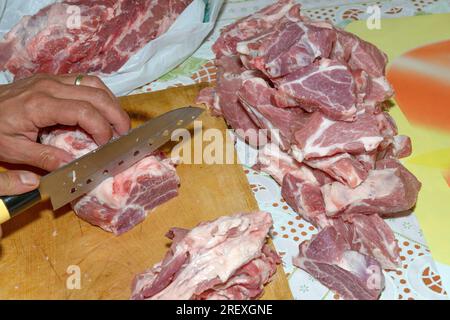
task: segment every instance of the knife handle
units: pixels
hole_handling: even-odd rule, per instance
[[[41,195],[38,189],[22,194],[18,195],[6,196],[0,196],[0,224],[6,221],[22,212],[31,207],[40,201],[41,201]]]

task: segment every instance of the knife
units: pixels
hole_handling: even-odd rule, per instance
[[[171,111],[150,120],[138,127],[129,131],[126,135],[119,137],[60,168],[42,177],[39,188],[25,194],[0,197],[0,224],[19,214],[44,199],[50,198],[53,209],[55,210],[91,191],[105,180],[116,175],[144,158],[170,140],[172,132],[177,129],[186,127],[198,117],[204,110],[200,108],[190,106]]]

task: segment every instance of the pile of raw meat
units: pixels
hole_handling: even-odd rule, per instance
[[[393,96],[393,91],[385,77],[386,55],[373,45],[327,22],[311,20],[301,15],[299,5],[290,0],[281,0],[224,28],[213,48],[218,69],[217,86],[201,92],[198,101],[206,103],[215,115],[221,115],[243,140],[259,148],[259,158],[255,168],[269,174],[281,185],[283,197],[292,208],[320,230],[312,239],[301,244],[299,253],[293,262],[345,299],[377,299],[385,286],[382,269],[396,269],[399,264],[399,249],[393,233],[382,217],[411,209],[415,205],[421,184],[398,160],[411,154],[411,143],[409,137],[398,134],[395,122],[386,111],[386,100]]]
[[[30,76],[37,73],[63,74],[70,73],[98,73],[108,74],[118,70],[127,62],[130,57],[149,42],[166,32],[181,13],[193,0],[119,0],[115,1],[107,0],[66,0],[46,7],[33,16],[25,16],[19,22],[5,37],[0,43],[0,71],[8,70],[18,79]]]
[[[270,214],[263,212],[256,212],[221,217],[216,220],[202,223],[191,230],[178,228],[172,228],[166,236],[172,240],[172,245],[163,260],[155,265],[150,269],[136,276],[132,286],[132,299],[191,300],[243,300],[256,299],[262,294],[264,285],[268,283],[276,271],[276,267],[280,262],[278,255],[267,245],[266,240],[269,231],[272,226],[272,220]]]
[[[148,211],[176,196],[178,192],[179,180],[173,162],[160,153],[155,153],[145,158],[121,173],[104,181],[92,191],[72,203],[73,209],[79,217],[89,222],[117,235],[124,233],[145,219]],[[97,148],[97,144],[84,131],[74,128],[59,128],[42,134],[40,141],[44,144],[55,146],[68,152],[77,158]]]

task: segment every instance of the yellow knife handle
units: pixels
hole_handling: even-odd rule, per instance
[[[0,197],[0,224],[21,213],[32,206],[41,201],[41,195],[38,189],[26,193],[18,195],[8,196],[4,196]]]

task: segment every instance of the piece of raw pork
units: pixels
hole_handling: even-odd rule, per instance
[[[117,235],[124,233],[145,219],[148,211],[176,196],[178,192],[179,179],[174,166],[170,159],[165,159],[163,155],[155,152],[119,174],[104,181],[92,191],[72,203],[73,209],[78,216],[92,224]],[[44,133],[41,137],[41,143],[58,147],[70,153],[77,158],[97,148],[96,144],[84,131],[74,128],[61,128]]]
[[[280,258],[266,242],[269,230],[272,226],[272,219],[269,213],[263,212],[255,212],[246,214],[241,213],[230,216],[223,216],[213,221],[201,223],[191,230],[187,229],[173,228],[168,232],[167,237],[172,239],[172,245],[163,260],[144,272],[136,276],[132,285],[132,299],[176,300],[248,300],[258,298],[262,293],[265,285],[269,282],[276,271],[276,267],[280,262]]]
[[[132,55],[151,41],[165,33],[189,4],[193,0],[119,0],[115,1],[107,0],[66,0],[61,2],[57,2],[42,9],[33,16],[25,16],[8,32],[0,43],[0,71],[9,70],[18,79],[27,77],[37,73],[63,74],[70,73],[98,73],[109,74],[120,69]],[[80,17],[78,22],[75,13],[79,11]]]
[[[374,45],[325,21],[314,21],[300,14],[300,5],[293,0],[280,0],[225,27],[213,47],[218,68],[217,87],[203,90],[198,100],[207,104],[214,114],[223,116],[231,127],[249,132],[244,136],[259,136],[262,131],[269,143],[257,143],[252,145],[259,148],[257,161],[253,168],[271,175],[280,185],[283,198],[294,210],[318,229],[318,234],[302,243],[294,264],[346,299],[378,299],[384,287],[384,276],[380,269],[396,269],[400,263],[399,248],[393,232],[382,217],[412,209],[416,203],[421,184],[398,159],[411,155],[411,140],[407,136],[399,135],[395,122],[387,111],[387,100],[393,96],[393,91],[385,76],[387,56]]]

